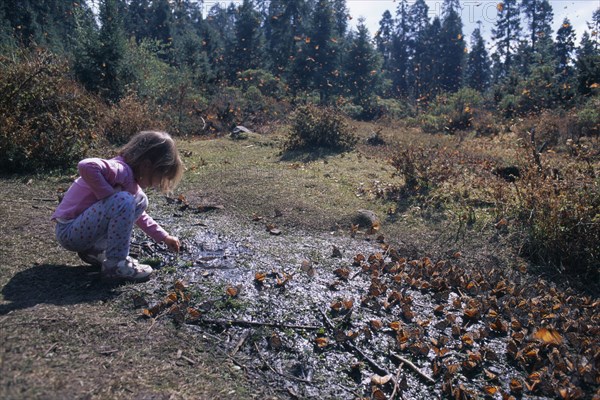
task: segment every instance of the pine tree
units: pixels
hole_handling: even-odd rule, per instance
[[[586,96],[591,94],[594,85],[600,85],[600,49],[597,43],[586,30],[583,35],[580,45],[577,51],[577,57],[576,66],[577,70],[578,92],[582,95]]]
[[[407,73],[410,56],[410,48],[409,37],[410,33],[408,0],[400,0],[396,13],[396,27],[393,38],[392,45],[391,73],[392,81],[395,93],[400,96],[406,96],[408,93],[408,86]]]
[[[444,5],[444,15],[440,39],[441,51],[439,57],[439,61],[441,65],[440,88],[445,91],[454,92],[460,89],[463,72],[465,45],[462,30],[462,21],[459,13],[460,7],[458,0],[445,0]]]
[[[379,30],[375,33],[374,38],[377,50],[381,56],[383,64],[382,67],[385,71],[391,69],[392,46],[394,23],[391,13],[387,10],[383,13],[382,18],[379,22]]]
[[[150,0],[130,0],[127,6],[124,18],[124,24],[126,32],[130,35],[133,35],[138,43],[144,39],[152,36],[149,27],[151,16],[151,9]]]
[[[556,54],[557,64],[556,68],[558,73],[565,79],[573,75],[572,66],[572,59],[575,49],[575,41],[576,37],[575,32],[568,18],[565,18],[560,28],[558,29],[556,37]]]
[[[33,44],[48,47],[57,51],[71,51],[74,45],[72,40],[74,36],[76,27],[75,14],[80,7],[85,8],[85,4],[81,5],[75,2],[66,0],[8,0],[0,4],[5,20],[12,29],[17,40],[27,46]]]
[[[522,0],[521,7],[522,14],[523,14],[528,22],[529,34],[529,39],[532,53],[536,53],[538,51],[537,46],[538,41],[550,38],[552,37],[552,30],[551,26],[553,19],[553,10],[548,0]]]
[[[416,44],[415,61],[414,68],[416,76],[416,87],[414,88],[417,100],[420,102],[426,102],[436,97],[441,88],[441,79],[443,66],[439,57],[442,52],[442,45],[441,41],[442,31],[442,24],[439,18],[436,16],[423,34],[419,36]]]
[[[271,63],[272,72],[277,76],[288,75],[291,63],[293,60],[297,50],[298,44],[305,32],[305,26],[307,19],[308,11],[305,0],[272,0],[269,5],[268,17],[266,21],[267,43],[267,50]]]
[[[335,35],[335,21],[331,0],[319,0],[314,8],[309,29],[303,45],[296,57],[293,74],[292,87],[295,91],[299,89],[311,89],[319,91],[320,103],[327,103],[335,89],[334,84],[339,75],[339,59],[337,51],[337,43],[338,39]]]
[[[492,31],[493,39],[496,43],[495,59],[498,64],[495,68],[497,72],[494,78],[497,81],[507,75],[512,66],[515,52],[520,41],[521,31],[519,15],[519,10],[515,0],[505,0],[504,2],[498,3],[497,8],[498,12],[495,27]]]
[[[587,23],[588,28],[592,33],[590,39],[593,43],[594,47],[596,51],[600,51],[600,7],[595,10],[592,16],[592,21]]]
[[[469,52],[465,77],[465,81],[468,86],[481,92],[485,91],[489,87],[491,74],[490,61],[485,42],[481,34],[480,28],[478,26],[473,32],[471,38],[471,51]]]
[[[126,48],[126,43],[123,25],[123,4],[116,0],[103,0],[99,7],[100,30],[97,32],[90,26],[83,23],[79,25],[78,40],[79,45],[76,51],[74,70],[79,80],[89,89],[98,93],[107,100],[117,102],[124,93],[126,84],[126,71],[124,63]]]
[[[424,0],[416,0],[410,7],[408,16],[409,36],[409,45],[411,57],[407,71],[407,77],[409,89],[415,99],[420,99],[426,91],[426,71],[430,62],[428,45],[434,44],[433,40],[429,36],[432,28],[428,18],[429,8]]]
[[[149,18],[148,28],[150,33],[154,39],[158,40],[164,44],[170,45],[172,40],[173,19],[172,10],[169,0],[157,0],[152,2],[151,14]]]
[[[255,10],[253,0],[244,0],[238,10],[238,14],[235,25],[235,40],[231,57],[232,74],[231,78],[234,79],[236,74],[248,69],[258,69],[264,67],[264,62],[263,52],[264,46],[264,38],[262,35],[261,22],[261,16],[259,12]]]
[[[351,42],[349,51],[345,57],[344,68],[345,74],[344,78],[350,93],[354,98],[356,104],[362,106],[365,114],[372,114],[371,107],[373,96],[377,88],[377,82],[379,70],[381,66],[381,62],[376,51],[371,44],[368,30],[364,24],[364,20],[360,19],[358,25],[356,34]]]
[[[215,76],[215,80],[220,81],[229,78],[232,68],[228,63],[235,40],[235,25],[237,9],[232,2],[227,8],[223,8],[218,2],[210,8],[210,10],[203,26],[202,41],[204,50],[208,56],[208,60],[211,66],[211,70]]]
[[[339,38],[343,38],[346,34],[348,26],[348,20],[350,16],[349,11],[346,5],[346,0],[333,0],[332,6],[334,11],[335,25],[335,36]]]

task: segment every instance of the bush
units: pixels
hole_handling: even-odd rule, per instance
[[[519,228],[520,237],[518,239],[522,244],[522,254],[534,262],[547,267],[552,273],[565,272],[586,279],[598,280],[600,276],[600,193],[597,189],[598,180],[593,171],[578,166],[582,160],[573,160],[568,164],[559,167],[547,165],[543,160],[533,161],[520,167],[521,175],[514,183],[514,194],[504,188],[497,188],[499,204],[504,204],[504,212],[509,218],[513,218]],[[527,159],[529,155],[525,154],[520,159]]]
[[[104,107],[98,99],[90,95],[69,77],[69,65],[48,52],[37,50],[31,52],[20,50],[12,58],[4,58],[0,66],[0,170],[9,171],[34,171],[68,166],[85,156],[98,138],[97,126]]]
[[[243,111],[246,106],[246,101],[240,89],[235,87],[224,87],[215,93],[210,99],[205,111],[207,127],[208,131],[217,133],[231,130],[234,126],[242,123],[243,117]]]
[[[254,70],[245,70],[238,75],[238,85],[245,91],[246,91],[253,86],[259,89],[264,96],[272,97],[278,100],[281,100],[285,94],[285,88],[281,80],[269,72],[264,70]]]
[[[491,111],[479,109],[475,111],[473,118],[472,127],[478,136],[495,136],[501,132],[501,126],[496,122],[496,118]]]
[[[134,93],[129,93],[108,111],[102,125],[104,135],[109,142],[119,145],[127,143],[131,137],[140,131],[153,129],[160,130],[165,130],[165,124],[157,119],[153,118],[153,114],[146,105],[139,101],[137,97]]]
[[[440,132],[453,133],[458,130],[466,130],[472,128],[472,124],[475,111],[483,106],[483,98],[481,94],[472,88],[463,88],[458,91],[449,95],[445,94],[440,94],[430,106],[427,113],[421,117],[422,121],[423,131],[431,133]]]
[[[307,105],[299,108],[293,116],[291,131],[285,146],[286,150],[321,148],[325,148],[342,151],[351,149],[357,144],[357,138],[351,133],[347,124],[343,118],[340,112],[332,108],[324,108],[311,105]]]
[[[600,97],[594,97],[587,101],[587,102],[581,110],[576,113],[576,123],[579,135],[582,136],[600,136]]]

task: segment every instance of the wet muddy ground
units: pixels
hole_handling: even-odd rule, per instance
[[[268,226],[274,218],[235,218],[220,209],[200,213],[177,202],[163,202],[155,218],[183,241],[183,251],[175,257],[136,233],[133,251],[157,268],[157,277],[132,289],[133,304],[153,323],[173,323],[214,340],[214,344],[229,354],[230,359],[259,385],[270,386],[281,398],[346,399],[368,398],[383,399],[481,398],[500,399],[523,398],[537,399],[556,398],[573,399],[598,397],[600,352],[598,340],[600,301],[559,289],[521,271],[513,271],[491,264],[472,265],[457,253],[439,261],[413,254],[403,254],[395,242],[382,236],[342,231],[315,234]]]

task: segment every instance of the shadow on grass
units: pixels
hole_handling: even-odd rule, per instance
[[[44,264],[33,266],[14,275],[10,280],[1,290],[4,299],[10,303],[0,305],[0,316],[15,310],[24,309],[40,304],[68,305],[106,300],[117,295],[114,290],[117,285],[100,282],[98,268],[90,266],[81,266],[75,267],[63,265]]]

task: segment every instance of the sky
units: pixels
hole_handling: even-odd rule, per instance
[[[593,12],[600,7],[600,0],[548,0],[553,8],[554,18],[553,29],[554,35],[562,23],[564,18],[568,17],[577,34],[577,45],[583,33],[587,28],[586,22],[591,21]],[[470,34],[477,26],[477,21],[481,21],[481,27],[482,33],[489,45],[491,40],[491,31],[494,26],[497,14],[497,6],[502,0],[487,1],[483,0],[461,0],[463,28],[463,32],[467,37],[467,43],[469,43]],[[355,26],[360,16],[365,17],[365,23],[372,37],[378,29],[382,14],[388,9],[394,18],[398,2],[393,0],[347,0],[347,6],[352,17],[351,26]],[[429,10],[430,19],[437,15],[441,16],[443,0],[426,0]],[[409,4],[413,4],[415,0],[409,0]]]

